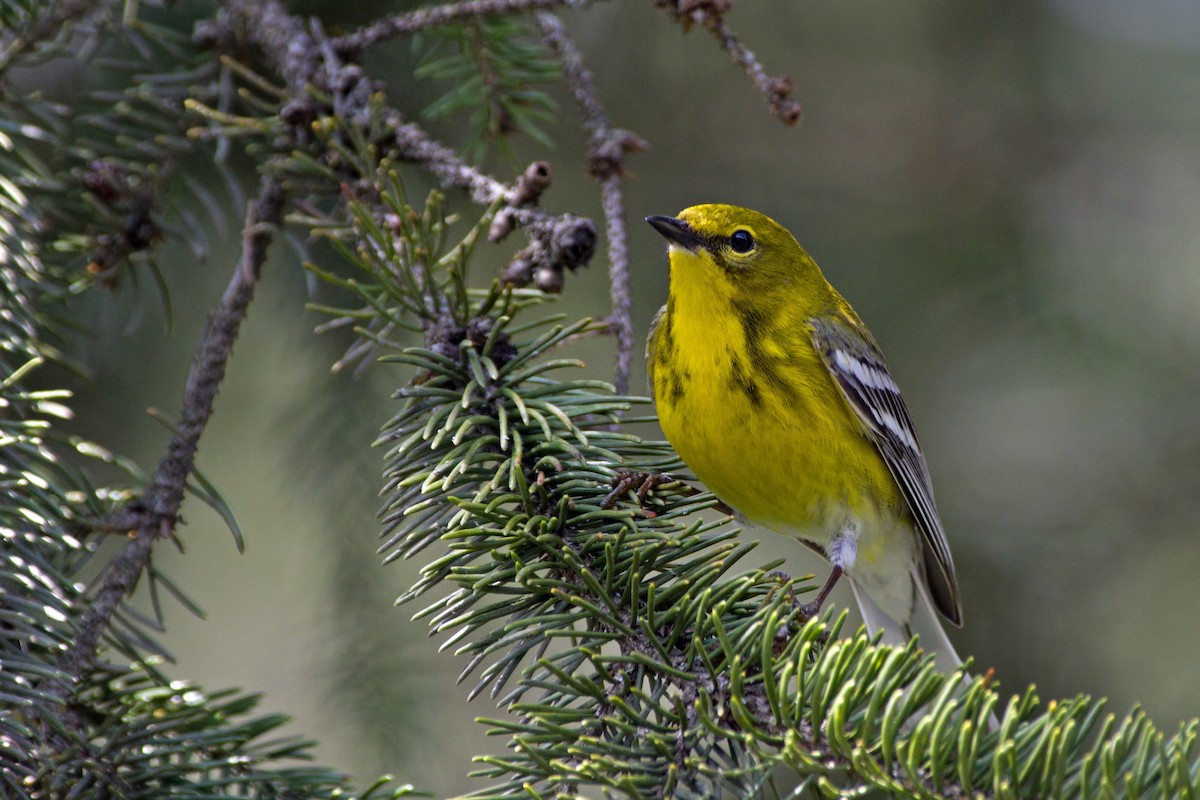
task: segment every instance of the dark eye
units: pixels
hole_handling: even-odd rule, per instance
[[[753,237],[749,231],[742,229],[738,229],[733,232],[729,238],[730,245],[734,252],[739,253],[746,253],[753,249],[754,245],[754,241]]]

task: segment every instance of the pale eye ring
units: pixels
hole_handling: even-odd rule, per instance
[[[752,235],[749,231],[742,229],[737,229],[729,237],[730,246],[734,252],[742,254],[750,252],[754,247],[755,243]]]

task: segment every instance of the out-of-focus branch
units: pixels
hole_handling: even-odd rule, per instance
[[[795,125],[802,116],[802,107],[791,97],[794,88],[791,79],[786,77],[770,77],[753,52],[746,47],[726,23],[725,16],[731,8],[732,0],[655,0],[657,6],[673,17],[686,31],[694,24],[701,24],[712,33],[737,66],[741,68],[764,96],[773,114],[787,125]]]
[[[284,82],[291,97],[282,114],[298,143],[311,142],[313,121],[332,111],[342,125],[355,125],[375,137],[373,125],[380,123],[391,136],[375,143],[384,153],[417,164],[437,177],[444,186],[465,189],[473,201],[482,205],[502,204],[488,237],[497,242],[518,226],[530,237],[530,245],[516,255],[510,273],[557,277],[557,281],[536,277],[539,287],[553,292],[561,286],[561,273],[587,264],[594,252],[596,229],[590,220],[571,214],[555,215],[535,205],[550,182],[550,166],[537,161],[511,186],[471,165],[393,108],[379,104],[384,85],[367,77],[356,64],[343,63],[334,40],[326,38],[316,21],[305,21],[288,12],[278,0],[228,0],[218,20],[198,28],[196,38],[201,44],[235,54],[249,45],[260,53]],[[329,97],[332,108],[323,107],[314,95],[314,89]],[[464,2],[462,14],[473,7]]]
[[[0,32],[0,71],[4,70],[17,55],[32,46],[55,37],[69,24],[99,8],[102,3],[98,0],[67,0],[56,4],[47,4],[45,13],[38,17],[32,24],[21,29],[7,30]]]
[[[213,310],[196,349],[186,383],[178,428],[144,495],[102,522],[106,528],[128,531],[131,538],[123,551],[108,565],[101,584],[80,620],[78,637],[60,659],[60,668],[73,680],[79,680],[94,667],[99,641],[123,600],[136,585],[150,561],[153,545],[159,540],[171,536],[178,521],[187,481],[192,472],[199,441],[211,415],[215,398],[225,373],[226,365],[251,300],[273,232],[283,218],[284,194],[279,184],[266,180],[256,201],[249,206],[243,231],[243,251],[224,295]]]
[[[589,171],[601,186],[602,204],[605,215],[609,254],[612,313],[609,321],[617,338],[617,350],[614,381],[617,392],[623,394],[628,391],[633,349],[633,336],[631,287],[623,195],[621,181],[625,171],[625,158],[628,152],[646,149],[646,142],[630,132],[613,127],[596,93],[591,74],[585,65],[581,53],[567,34],[560,19],[551,12],[539,12],[536,18],[545,40],[560,60],[566,80],[582,113],[584,127],[589,135]]]
[[[419,9],[387,18],[351,33],[331,40],[335,50],[343,54],[357,53],[381,41],[463,19],[473,19],[500,14],[534,10],[543,10],[564,6],[580,8],[588,4],[589,0],[464,0]]]

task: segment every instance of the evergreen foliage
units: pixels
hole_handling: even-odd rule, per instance
[[[881,647],[835,618],[803,619],[795,599],[813,587],[762,564],[710,496],[676,480],[629,490],[623,475],[681,469],[669,446],[628,432],[652,413],[647,401],[578,374],[571,343],[608,330],[608,323],[552,314],[553,295],[468,274],[475,248],[520,229],[531,243],[516,254],[536,270],[587,263],[590,223],[536,205],[548,179],[536,167],[510,185],[486,175],[406,121],[357,65],[348,39],[338,43],[275,3],[231,0],[190,39],[140,18],[123,25],[115,2],[32,4],[2,0],[0,64],[7,68],[63,57],[70,36],[120,36],[123,46],[91,55],[111,86],[70,106],[13,94],[11,74],[4,75],[0,136],[0,362],[0,701],[0,787],[12,797],[347,797],[355,790],[335,770],[293,764],[309,755],[308,741],[271,739],[283,718],[255,715],[256,695],[200,689],[167,676],[154,636],[163,626],[162,594],[193,607],[184,590],[150,564],[150,548],[174,535],[178,508],[167,501],[172,480],[228,515],[218,495],[195,475],[186,450],[204,428],[190,380],[179,432],[184,457],[167,457],[151,478],[127,468],[124,485],[95,487],[88,460],[126,465],[102,446],[57,436],[53,419],[69,413],[65,391],[30,391],[29,372],[58,358],[55,341],[72,333],[54,313],[60,299],[144,267],[165,287],[153,253],[164,235],[202,246],[201,225],[187,218],[181,194],[218,206],[178,168],[185,158],[219,165],[235,146],[258,164],[261,189],[248,208],[243,259],[197,355],[198,383],[218,383],[237,322],[222,330],[222,315],[245,306],[271,232],[282,225],[329,243],[336,259],[312,258],[306,269],[345,297],[326,327],[356,331],[346,361],[379,360],[396,374],[398,409],[378,440],[386,452],[382,554],[423,560],[421,578],[403,597],[451,649],[471,656],[464,674],[508,712],[486,722],[508,748],[479,758],[483,797],[689,797],[775,795],[1022,798],[1193,797],[1200,793],[1196,721],[1167,738],[1137,711],[1119,720],[1087,697],[1041,705],[1033,689],[1005,700],[986,676],[939,675],[917,646]],[[484,137],[518,130],[538,139],[539,114],[551,108],[530,85],[557,75],[536,39],[514,45],[509,34],[532,30],[508,14],[553,2],[498,0],[425,9],[385,20],[364,41],[415,32],[438,8],[455,52],[425,65],[429,74],[467,80],[432,110],[482,109],[473,124]],[[473,220],[450,215],[441,191],[416,204],[403,191],[405,170],[423,169],[483,207]],[[662,3],[676,17],[725,33],[722,4]],[[143,578],[153,601],[149,615],[126,603],[126,592]],[[411,790],[381,780],[355,797],[401,796]],[[772,104],[787,94],[768,81]]]
[[[432,119],[448,118],[466,112],[470,129],[468,147],[478,159],[489,142],[493,142],[510,156],[511,152],[506,146],[508,136],[517,132],[526,134],[545,146],[550,146],[550,140],[538,124],[550,120],[556,105],[539,86],[559,77],[558,65],[550,57],[541,41],[531,35],[525,19],[517,17],[470,20],[463,25],[434,29],[415,76],[444,82],[453,87],[424,109],[424,115]]]
[[[177,33],[151,25],[120,26],[103,6],[87,21],[115,37],[123,58],[109,63],[106,52],[91,53],[92,62],[128,82],[124,90],[100,89],[70,107],[6,87],[0,102],[0,305],[0,599],[0,796],[17,798],[310,797],[351,796],[345,775],[328,768],[295,765],[310,758],[311,741],[276,735],[286,716],[255,714],[260,696],[231,690],[208,691],[162,673],[162,651],[153,638],[165,625],[162,597],[174,597],[188,610],[196,607],[169,577],[149,564],[144,573],[152,614],[122,602],[100,632],[103,657],[76,675],[69,664],[72,645],[84,637],[86,611],[97,607],[100,580],[88,583],[101,558],[101,579],[120,569],[104,542],[127,532],[128,510],[140,503],[139,469],[99,445],[55,433],[54,419],[69,416],[70,391],[27,389],[31,373],[40,368],[62,381],[66,373],[44,365],[62,361],[56,343],[74,332],[60,310],[63,299],[97,284],[114,286],[146,269],[166,289],[152,254],[165,231],[203,249],[202,226],[189,219],[178,190],[204,192],[199,183],[180,175],[179,160],[195,145],[182,135],[190,122],[183,109],[184,96],[211,98],[218,69]],[[9,68],[67,55],[70,4],[6,4],[3,50]],[[87,462],[116,465],[128,485],[95,486]],[[410,793],[384,781],[356,796],[380,798]],[[197,485],[196,495],[225,511],[218,496]]]

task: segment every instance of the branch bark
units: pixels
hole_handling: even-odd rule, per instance
[[[584,63],[582,55],[569,36],[557,15],[551,12],[539,12],[536,17],[544,39],[560,60],[565,78],[583,117],[583,124],[589,135],[589,172],[600,183],[609,253],[610,292],[612,311],[609,321],[617,340],[617,351],[614,372],[614,384],[618,394],[626,394],[629,388],[633,348],[632,298],[623,192],[621,182],[625,172],[625,159],[628,152],[647,149],[646,142],[630,132],[612,126],[595,89],[591,74]]]
[[[481,205],[503,204],[488,237],[494,242],[503,239],[515,226],[521,228],[532,242],[513,259],[529,265],[530,273],[543,272],[559,275],[587,264],[594,252],[595,228],[590,220],[571,214],[555,215],[535,204],[549,182],[549,168],[536,161],[527,171],[545,173],[535,192],[520,180],[508,184],[474,167],[395,109],[377,102],[384,89],[382,82],[370,79],[357,64],[343,62],[336,40],[327,38],[316,20],[305,21],[289,12],[278,0],[228,0],[217,20],[197,28],[196,40],[221,52],[238,53],[247,43],[260,52],[287,87],[291,99],[282,113],[299,145],[311,142],[313,121],[332,112],[341,125],[355,125],[372,137],[379,124],[391,134],[388,140],[377,142],[385,154],[416,164],[433,174],[443,186],[465,189],[472,200]],[[517,0],[476,0],[449,6],[455,15],[483,13],[480,9],[511,10],[507,4]],[[330,97],[329,107],[322,106],[314,96],[314,89]]]
[[[387,18],[347,35],[335,38],[332,43],[338,52],[344,54],[357,53],[384,40],[464,19],[476,19],[501,14],[525,11],[550,9],[563,6],[582,8],[589,0],[464,0],[424,8]]]
[[[227,288],[214,309],[199,340],[185,386],[179,426],[145,493],[103,523],[108,528],[128,531],[131,538],[121,553],[108,565],[100,585],[80,619],[78,636],[59,661],[59,667],[71,681],[78,682],[95,666],[98,645],[125,597],[134,589],[150,561],[155,542],[173,535],[201,436],[205,430],[236,338],[253,296],[273,232],[283,217],[284,193],[278,184],[265,179],[257,200],[249,205],[242,233],[243,250]],[[60,693],[66,697],[66,687],[60,687]]]
[[[725,17],[732,5],[732,0],[655,0],[656,4],[675,19],[686,31],[694,24],[700,24],[710,31],[733,61],[751,80],[766,100],[773,114],[789,126],[797,124],[803,113],[800,104],[791,97],[794,87],[790,77],[771,77],[751,50],[745,46],[725,21]]]

